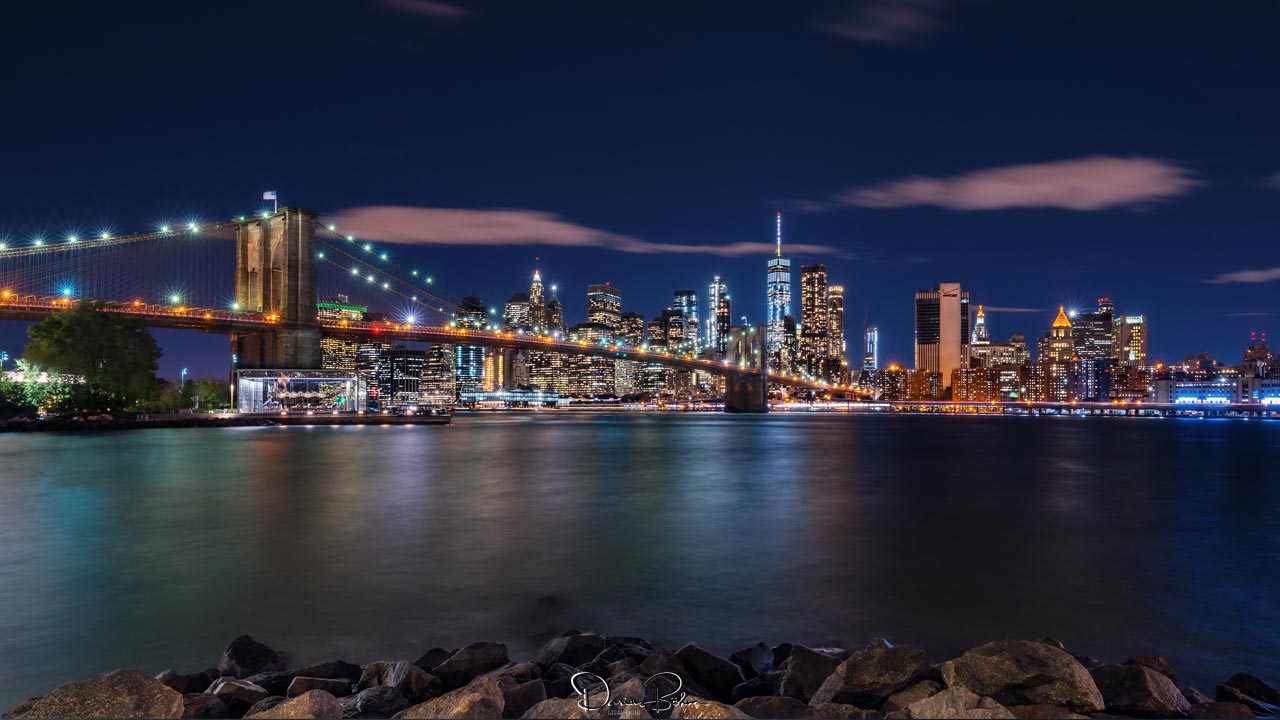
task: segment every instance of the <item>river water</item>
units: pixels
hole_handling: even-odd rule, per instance
[[[673,647],[692,640],[725,654],[756,641],[863,644],[876,635],[925,647],[936,662],[986,639],[1056,637],[1073,650],[1116,662],[1137,653],[1163,653],[1182,676],[1207,688],[1239,670],[1280,682],[1280,422],[1236,420],[883,416],[539,413],[458,416],[451,427],[188,429],[109,433],[0,435],[0,708],[116,667],[190,672],[214,665],[225,643],[243,632],[289,653],[291,661],[412,659],[432,646],[454,647],[476,640],[505,640],[517,658],[531,657],[526,635],[570,627],[646,637]],[[559,610],[535,611],[537,597],[559,597]]]

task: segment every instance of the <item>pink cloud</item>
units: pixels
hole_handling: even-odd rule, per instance
[[[448,3],[431,0],[383,0],[384,5],[394,10],[431,17],[456,19],[471,17],[473,12],[465,8]]]
[[[985,210],[1046,207],[1091,211],[1162,201],[1184,194],[1201,184],[1189,170],[1159,159],[1136,157],[1091,156],[1077,159],[991,168],[946,178],[915,177],[852,190],[835,197],[837,203],[861,207],[884,208],[930,205],[959,210]]]
[[[900,45],[907,44],[938,30],[943,26],[940,15],[950,0],[855,0],[847,3],[842,13],[830,20],[818,23],[814,26],[822,31],[841,37],[862,42],[885,45]]]
[[[653,242],[572,223],[552,213],[522,209],[487,209],[483,210],[400,206],[369,206],[344,209],[324,218],[323,222],[336,224],[341,231],[355,233],[358,237],[399,244],[473,246],[551,246],[599,248],[630,253],[706,254],[727,257],[771,254],[775,244],[768,242],[738,242],[722,244],[684,244]],[[844,255],[839,249],[823,245],[787,244],[787,250],[797,253]]]
[[[1204,282],[1214,284],[1237,283],[1263,283],[1280,280],[1280,266],[1275,268],[1256,270],[1244,270],[1220,274]]]

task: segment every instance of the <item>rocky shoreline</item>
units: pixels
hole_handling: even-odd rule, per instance
[[[772,647],[760,643],[722,658],[692,643],[671,652],[639,638],[570,631],[547,640],[532,660],[513,662],[504,644],[480,641],[459,649],[432,648],[416,659],[358,664],[338,660],[289,670],[285,655],[245,634],[229,643],[216,667],[188,674],[166,670],[153,678],[135,670],[117,670],[89,680],[69,683],[9,710],[4,718],[101,717],[212,718],[651,718],[973,718],[1035,720],[1078,718],[1249,718],[1280,714],[1280,692],[1255,676],[1238,672],[1213,689],[1212,695],[1178,682],[1174,671],[1160,656],[1138,655],[1116,665],[1071,652],[1049,637],[1037,641],[1007,640],[983,644],[944,662],[934,663],[924,650],[877,639],[857,650],[786,643]]]

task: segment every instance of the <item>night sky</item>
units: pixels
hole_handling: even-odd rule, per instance
[[[1236,364],[1252,329],[1280,332],[1280,181],[1279,4],[1269,2],[889,0],[861,2],[534,2],[386,0],[367,3],[10,3],[0,10],[3,114],[0,231],[13,244],[59,228],[109,226],[117,232],[147,230],[156,217],[222,218],[260,209],[263,190],[278,189],[282,203],[312,208],[360,237],[385,240],[398,261],[433,272],[440,287],[496,305],[527,286],[535,263],[559,289],[570,323],[584,320],[586,284],[609,281],[623,290],[623,309],[652,316],[670,304],[675,288],[705,289],[713,274],[726,277],[736,316],[763,319],[765,264],[776,210],[785,213],[785,240],[797,265],[825,261],[832,281],[846,284],[849,348],[856,358],[864,313],[881,328],[882,360],[911,361],[913,292],[955,280],[988,308],[993,340],[1020,330],[1033,340],[1047,330],[1059,303],[1087,309],[1100,294],[1114,298],[1119,312],[1148,315],[1153,359],[1176,360],[1199,350]],[[164,330],[162,375],[224,373],[229,345],[224,337]],[[0,350],[19,353],[25,326],[0,322]]]

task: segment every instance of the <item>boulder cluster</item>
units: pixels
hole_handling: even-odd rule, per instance
[[[166,670],[153,678],[134,670],[119,670],[85,681],[69,683],[9,710],[5,718],[109,717],[124,718],[528,718],[536,720],[564,718],[976,718],[1034,720],[1078,718],[1249,718],[1280,714],[1280,692],[1253,675],[1238,673],[1216,687],[1213,696],[1178,682],[1174,671],[1160,656],[1140,655],[1115,665],[1070,652],[1049,637],[1038,641],[1006,640],[983,644],[943,663],[933,663],[921,648],[896,646],[879,638],[860,650],[787,644],[770,647],[761,643],[722,658],[693,643],[672,651],[637,638],[571,631],[547,640],[533,661],[513,662],[504,644],[481,641],[453,651],[434,647],[415,660],[381,661],[360,665],[339,660],[289,670],[284,655],[246,635],[233,640],[215,668],[189,674]],[[656,677],[687,694],[681,702],[662,703]]]

